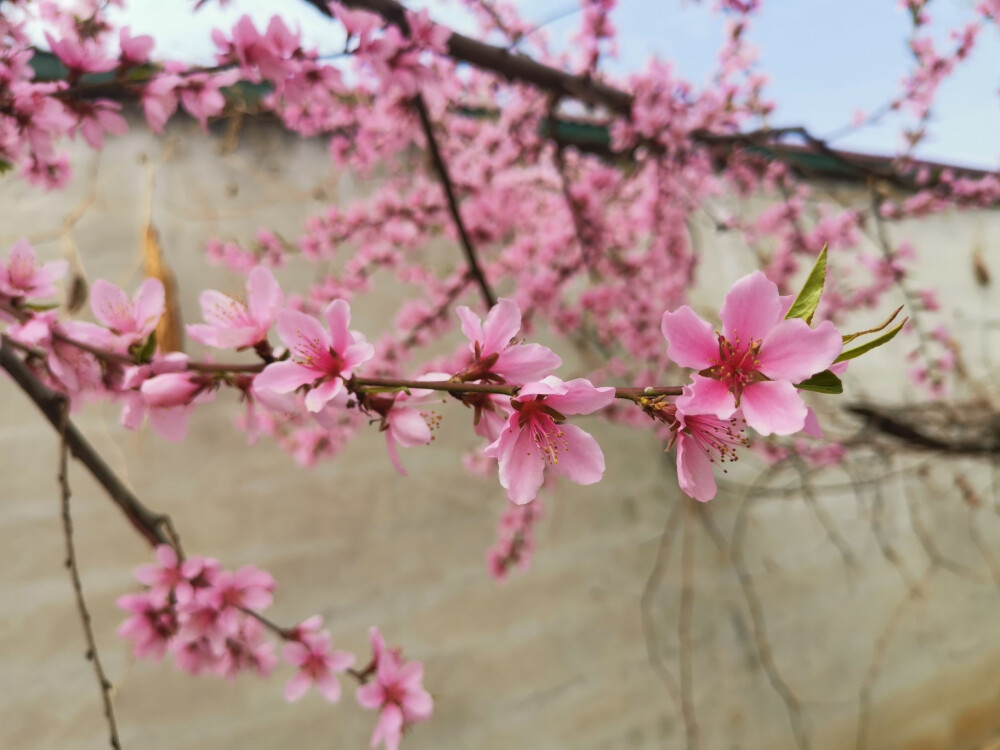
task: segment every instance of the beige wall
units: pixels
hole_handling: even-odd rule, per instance
[[[409,479],[392,472],[380,434],[365,434],[334,461],[306,472],[268,441],[251,448],[229,424],[238,407],[224,396],[195,415],[189,440],[179,446],[119,428],[115,407],[94,404],[77,415],[77,422],[149,506],[171,513],[189,551],[216,556],[229,566],[252,562],[271,571],[279,584],[272,618],[288,624],[317,612],[326,616],[337,644],[364,654],[366,628],[373,623],[425,665],[437,713],[405,740],[408,748],[682,748],[684,727],[668,692],[649,664],[639,604],[669,510],[679,497],[668,460],[653,435],[593,422],[609,460],[605,481],[587,489],[564,484],[550,500],[533,569],[498,588],[486,575],[482,559],[505,501],[497,482],[467,479],[457,457],[474,445],[464,409],[449,407],[435,447],[404,453]],[[1000,522],[983,467],[934,461],[930,477],[917,476],[912,459],[896,459],[889,478],[853,489],[839,468],[818,475],[820,515],[799,493],[764,492],[748,506],[745,542],[734,554],[761,603],[767,637],[758,644],[729,543],[748,484],[764,466],[750,455],[709,509],[721,545],[692,517],[694,609],[690,645],[694,707],[704,748],[795,748],[786,708],[762,667],[757,646],[763,643],[800,704],[804,730],[815,748],[854,747],[861,688],[873,685],[869,748],[972,748],[1000,734],[1000,601],[986,557],[1000,539]],[[260,225],[296,236],[303,219],[351,185],[328,172],[322,144],[288,138],[264,125],[249,123],[230,154],[186,124],[174,129],[167,148],[141,130],[113,142],[100,158],[76,149],[77,176],[70,190],[48,196],[9,179],[0,182],[0,248],[26,234],[47,258],[77,249],[86,274],[123,283],[135,278],[151,167],[158,164],[151,210],[167,256],[178,275],[186,319],[197,320],[197,292],[206,287],[236,289],[234,277],[207,266],[202,250],[209,235],[247,237]],[[105,728],[63,561],[56,480],[56,437],[10,382],[0,384],[0,748],[105,748]],[[132,588],[131,570],[150,553],[83,470],[73,467],[74,515],[85,586],[127,748],[365,748],[374,720],[349,697],[332,708],[313,695],[290,707],[280,697],[286,667],[272,681],[192,679],[165,664],[135,663],[114,631],[122,618],[113,600]],[[951,317],[961,320],[971,361],[981,371],[990,298],[972,283],[970,252],[978,241],[989,260],[999,261],[997,213],[942,217],[907,229],[923,254],[920,274],[940,287]],[[677,676],[681,582],[680,536],[650,611],[666,665]],[[750,255],[730,238],[707,237],[705,305],[714,307],[724,286],[750,268]],[[911,393],[900,374],[902,348],[853,370],[852,391],[900,399]],[[377,299],[358,306],[355,326],[374,333],[387,318]],[[985,491],[984,507],[971,510],[953,484],[956,469]],[[887,561],[873,531],[873,518],[898,553],[904,573]],[[857,566],[847,565],[820,520],[832,521]],[[908,599],[905,580],[917,581],[934,558],[943,559],[916,595]],[[796,486],[800,478],[791,469],[767,481],[767,486]],[[863,481],[885,472],[876,462],[857,467]],[[77,207],[76,222],[59,229]]]

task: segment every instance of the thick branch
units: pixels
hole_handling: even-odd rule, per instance
[[[456,61],[468,63],[484,70],[490,70],[510,80],[528,83],[542,89],[596,106],[602,106],[618,112],[627,113],[631,111],[633,97],[627,93],[587,77],[579,76],[539,63],[527,56],[512,53],[505,49],[489,45],[458,33],[453,33],[447,41],[448,53]],[[394,0],[340,0],[344,6],[376,13],[392,24],[405,31],[407,27],[406,8]],[[326,16],[332,16],[326,0],[305,0]]]
[[[943,439],[929,434],[917,427],[906,422],[901,416],[879,408],[860,404],[846,406],[846,411],[864,419],[869,427],[914,449],[929,450],[958,455],[981,456],[993,456],[1000,455],[1000,423],[991,430],[984,431],[980,439]]]
[[[168,516],[149,510],[126,486],[68,418],[65,425],[65,442],[73,456],[83,464],[134,526],[151,545],[166,544],[179,548],[179,541]],[[0,343],[0,368],[8,372],[14,381],[35,404],[56,431],[62,429],[62,406],[64,397],[47,387],[37,379],[30,369],[14,352],[5,337]]]

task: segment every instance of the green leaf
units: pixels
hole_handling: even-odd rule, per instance
[[[144,363],[151,362],[157,346],[156,335],[155,330],[141,347],[135,346],[135,355],[138,361]]]
[[[824,288],[827,260],[827,246],[823,247],[806,281],[787,314],[785,319],[801,318],[810,323],[820,300]]]
[[[1,159],[0,160],[0,175],[1,175],[13,169],[13,165],[11,162]]]
[[[835,363],[846,361],[857,357],[892,340],[899,332],[909,319],[905,318],[902,322],[895,327],[879,337],[857,347],[842,352],[840,356],[835,361]]]
[[[846,344],[860,336],[881,331],[891,324],[896,317],[902,310],[904,306],[900,306],[882,323],[878,326],[873,328],[857,332],[850,334],[844,335],[842,339],[844,344]]]
[[[57,303],[46,304],[42,303],[28,303],[23,305],[24,308],[37,312],[44,312],[59,308],[61,306]]]
[[[829,370],[825,370],[794,386],[799,389],[828,394],[841,394],[843,391],[843,386],[839,377]]]

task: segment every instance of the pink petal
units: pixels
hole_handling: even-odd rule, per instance
[[[432,437],[430,428],[420,413],[413,409],[407,408],[394,408],[388,414],[388,422],[394,438],[401,446],[409,448],[428,444]]]
[[[352,338],[349,331],[351,316],[350,308],[346,300],[338,299],[332,301],[323,312],[324,317],[330,330],[331,348],[342,355],[352,343]]]
[[[379,683],[374,682],[360,686],[356,691],[356,698],[358,702],[363,708],[372,709],[377,709],[382,705],[384,695],[382,687]]]
[[[719,358],[719,344],[711,325],[702,319],[689,306],[685,305],[673,312],[665,312],[661,321],[661,331],[668,344],[667,356],[679,366],[699,370],[709,367],[713,358]]]
[[[391,431],[385,431],[386,439],[387,449],[392,465],[401,476],[409,476],[400,458],[396,442],[393,438]]]
[[[840,353],[842,349],[842,337],[830,321],[825,321],[813,330],[803,319],[795,318],[782,321],[770,331],[764,339],[759,353],[760,369],[764,374],[773,379],[789,380],[794,384],[806,379],[828,368]]]
[[[724,383],[694,373],[691,385],[685,388],[684,395],[678,398],[676,403],[678,408],[685,413],[694,414],[713,414],[721,419],[729,419],[736,410],[735,398]]]
[[[689,496],[701,502],[706,502],[714,498],[717,493],[717,488],[711,461],[708,457],[697,445],[693,439],[681,432],[678,436],[677,449],[677,462],[678,482],[681,489]]]
[[[343,388],[343,381],[339,378],[332,378],[309,391],[306,396],[305,403],[308,410],[313,413],[321,411],[326,405],[338,395]]]
[[[602,477],[605,470],[605,459],[597,441],[588,433],[573,424],[563,424],[559,426],[566,444],[560,448],[557,461],[552,467],[555,472],[578,484],[587,485],[598,482]]]
[[[511,440],[509,429],[499,439],[500,449],[498,453],[499,465],[499,477],[501,485],[508,490],[508,496],[511,501],[518,504],[525,504],[535,499],[543,481],[545,462],[533,440],[526,430],[519,430]],[[505,446],[505,436],[507,441]]]
[[[519,390],[518,400],[523,400],[529,396],[561,394],[566,393],[566,387],[564,382],[559,377],[549,375],[538,381],[527,383]]]
[[[329,349],[331,345],[330,335],[318,320],[297,310],[284,309],[278,314],[277,323],[277,333],[281,340],[292,352],[294,356],[305,345],[314,346],[320,349]],[[311,351],[307,347],[306,352]]]
[[[302,666],[309,659],[311,652],[303,643],[296,641],[285,644],[283,651],[283,656],[285,661],[295,666]]]
[[[433,714],[433,700],[429,693],[421,687],[415,687],[408,691],[404,697],[402,702],[402,706],[404,717],[407,721],[425,721]]]
[[[203,318],[206,322],[213,326],[230,327],[242,325],[247,317],[247,309],[241,302],[221,292],[214,290],[203,290],[199,296],[199,302]]]
[[[383,707],[372,736],[371,747],[375,747],[381,742],[385,743],[386,750],[397,750],[401,739],[403,720],[402,711],[395,704],[390,704]]]
[[[109,328],[121,331],[131,329],[134,323],[131,316],[131,304],[129,298],[123,290],[107,281],[99,278],[91,285],[91,308],[94,315],[101,323]]]
[[[327,658],[327,664],[330,670],[334,672],[343,672],[352,667],[356,663],[356,658],[354,654],[346,651],[333,651]]]
[[[162,438],[171,442],[182,442],[187,434],[190,411],[190,407],[182,406],[170,408],[151,408],[148,412],[149,426]]]
[[[521,328],[521,313],[517,304],[512,299],[500,298],[489,312],[482,328],[484,336],[483,343],[483,353],[486,355],[502,351]]]
[[[339,701],[341,694],[341,687],[337,677],[328,671],[320,674],[316,679],[317,688],[320,693],[328,702],[335,703]]]
[[[284,695],[287,702],[295,702],[304,696],[313,682],[307,673],[299,671],[285,684]]]
[[[270,270],[262,266],[258,266],[250,271],[247,284],[248,296],[247,304],[252,318],[263,328],[269,328],[275,320],[284,302],[284,296],[280,286]]]
[[[138,331],[142,336],[146,336],[154,330],[165,309],[165,290],[161,280],[154,278],[148,278],[141,285],[134,298],[135,319]]]
[[[293,361],[284,361],[270,364],[253,380],[254,389],[269,390],[280,394],[292,392],[299,387],[313,383],[320,374]]]
[[[344,362],[344,367],[345,371],[350,371],[371,359],[374,355],[374,346],[364,341],[356,341],[341,352]]]
[[[562,362],[561,358],[547,347],[537,344],[522,344],[509,347],[501,352],[496,363],[491,370],[511,383],[525,383],[543,378],[561,366]]]
[[[396,677],[397,682],[407,689],[412,689],[418,686],[423,679],[424,671],[423,664],[418,661],[413,661],[406,664],[400,668]]]
[[[575,379],[565,383],[565,393],[551,396],[545,399],[553,408],[564,414],[570,415],[591,413],[607,406],[615,400],[615,387],[596,387],[587,379]]]
[[[187,334],[194,340],[207,346],[226,349],[233,348],[233,349],[255,345],[261,339],[256,328],[236,328],[228,327],[224,328],[211,325],[197,324],[186,325]]]
[[[741,405],[747,424],[762,435],[789,435],[802,431],[806,417],[806,407],[798,392],[790,382],[782,380],[756,383],[746,386],[742,394]]]
[[[820,425],[816,414],[812,408],[807,407],[807,413],[804,425],[802,431],[811,436],[817,438],[823,438],[823,431]]]
[[[756,271],[737,281],[727,294],[720,312],[723,325],[723,335],[731,342],[740,341],[747,344],[750,340],[762,340],[780,319],[782,306],[779,296],[777,286],[760,271]]]
[[[470,341],[470,349],[474,349],[474,342],[482,343],[485,339],[481,319],[468,306],[457,306],[456,311],[461,321],[461,329],[463,333]]]

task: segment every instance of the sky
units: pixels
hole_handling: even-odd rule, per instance
[[[770,126],[804,125],[820,137],[836,134],[851,124],[856,109],[872,113],[896,94],[911,59],[906,43],[910,28],[908,17],[895,0],[766,0],[755,19],[749,38],[761,55],[759,69],[770,77],[767,96],[778,104]],[[1000,27],[985,29],[971,58],[941,87],[927,139],[916,154],[923,159],[996,170],[1000,165]],[[156,57],[194,61],[211,59],[210,28],[230,26],[245,12],[263,26],[279,6],[288,25],[301,29],[306,41],[331,54],[343,48],[343,34],[307,3],[293,0],[233,0],[224,10],[211,0],[197,15],[190,12],[191,0],[131,0],[120,22],[131,25],[134,33],[148,33],[157,37]],[[723,37],[723,18],[710,10],[712,0],[620,0],[612,18],[619,30],[619,56],[608,69],[619,76],[642,68],[651,54],[672,61],[676,70],[697,85],[705,81]],[[554,49],[564,49],[579,23],[576,0],[518,0],[525,18],[544,25]],[[878,154],[894,154],[901,148],[901,119],[892,117],[833,141],[835,147]],[[946,30],[960,27],[970,16],[975,0],[933,0],[928,7],[941,49],[949,49]],[[465,33],[473,30],[468,18],[452,3],[441,0],[409,0],[408,7],[427,7],[435,19]]]

